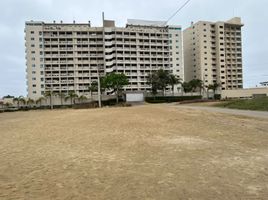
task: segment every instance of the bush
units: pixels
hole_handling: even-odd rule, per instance
[[[216,100],[220,100],[221,99],[221,95],[219,94],[214,94],[214,99]]]
[[[202,96],[157,96],[155,97],[146,97],[145,100],[146,102],[151,103],[165,103],[178,102],[182,101],[191,100],[202,99]]]
[[[108,100],[103,100],[102,102],[102,106],[112,106],[116,105],[116,99],[110,99]],[[124,102],[122,98],[119,98],[119,103],[122,102]]]

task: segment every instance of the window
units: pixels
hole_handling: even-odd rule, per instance
[[[38,46],[41,48],[44,46],[41,44]]]
[[[36,91],[33,91],[33,94],[36,94]]]
[[[30,59],[33,61],[35,61],[35,58],[33,57]]]
[[[34,71],[32,71],[32,74],[36,74],[36,72]]]
[[[42,83],[44,80],[44,78],[39,79],[41,80]]]
[[[31,31],[31,34],[34,34],[34,31]]]
[[[32,41],[34,41],[34,38],[31,38]]]
[[[35,54],[35,51],[31,51],[32,54]]]
[[[32,87],[36,87],[36,84],[33,84]]]
[[[34,81],[37,79],[34,77],[31,79]]]
[[[37,66],[34,64],[32,64],[33,69],[35,67]]]
[[[35,45],[33,44],[31,44],[31,47],[35,47]]]

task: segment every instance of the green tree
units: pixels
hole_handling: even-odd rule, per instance
[[[216,91],[220,86],[221,85],[217,83],[213,83],[213,84],[208,85],[207,90],[208,88],[208,93],[209,91],[209,90],[213,90],[213,97],[215,98]]]
[[[155,73],[151,73],[153,74],[149,74],[149,76],[147,78],[147,84],[151,86],[151,92],[154,97],[157,95],[157,91],[159,88],[159,82],[158,75]]]
[[[60,99],[61,107],[63,104],[63,100],[65,97],[66,96],[65,93],[61,92],[60,92],[56,95],[58,95]]]
[[[70,100],[72,106],[75,102],[75,98],[79,97],[78,96],[74,91],[69,91],[68,95],[65,97],[65,100],[71,99]]]
[[[26,102],[23,96],[18,96],[20,97],[16,97],[13,99],[13,103],[17,103],[17,107],[19,108],[21,104],[19,103],[25,104]]]
[[[190,81],[189,84],[191,85],[192,91],[192,92],[196,92],[197,88],[199,88],[200,92],[200,96],[203,88],[203,84],[202,80],[198,79],[194,79]]]
[[[118,104],[119,100],[119,92],[121,92],[124,86],[129,84],[129,83],[128,79],[126,75],[122,73],[121,74],[112,72],[114,73],[112,73],[108,74],[104,77],[102,81],[105,87],[105,88],[113,90],[116,94],[116,101]]]
[[[49,91],[46,91],[45,93],[45,97],[48,98],[49,96],[50,108],[53,109],[53,99],[52,101],[53,97],[54,94],[52,90]]]
[[[45,99],[43,96],[41,97],[40,97],[36,100],[36,104],[39,104],[40,108],[42,105],[42,101],[46,100]]]
[[[87,97],[83,95],[82,95],[78,97],[79,102],[82,103],[86,100],[87,100]]]
[[[174,86],[180,84],[181,84],[181,79],[176,76],[173,74],[169,74],[169,82],[168,82],[170,86],[171,84],[172,91],[173,97],[174,95]]]
[[[184,93],[188,93],[192,91],[192,85],[188,82],[183,82],[182,85],[183,91]]]
[[[93,94],[91,93],[99,91],[98,90],[98,82],[97,81],[93,81],[89,87],[89,89],[88,87],[91,96],[91,100],[93,98]]]
[[[151,74],[150,73],[147,79],[147,84],[151,86],[151,90],[153,95],[156,95],[158,90],[160,90],[164,93],[162,94],[165,95],[165,91],[167,86],[172,83],[171,82],[170,74],[169,72],[162,69],[155,71]]]
[[[162,90],[164,96],[165,96],[165,92],[166,88],[169,84],[170,80],[170,73],[168,71],[161,69],[156,72],[159,80],[159,89]]]
[[[29,98],[28,99],[26,102],[28,106],[30,106],[34,104],[35,102],[33,99]]]

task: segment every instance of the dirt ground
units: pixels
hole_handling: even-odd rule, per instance
[[[4,113],[0,114],[0,199],[36,199],[40,200],[53,199],[127,200],[131,199],[144,200],[213,199],[268,199],[268,119],[261,119],[216,113],[164,105],[147,105],[127,108],[110,108],[86,110],[71,110],[39,111]]]

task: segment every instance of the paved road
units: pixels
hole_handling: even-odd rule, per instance
[[[210,107],[206,106],[182,105],[177,105],[177,107],[193,109],[204,110],[210,112],[215,112],[231,114],[238,115],[242,115],[252,117],[267,118],[268,120],[268,112],[264,111],[252,111],[246,110],[230,109],[226,108]]]

